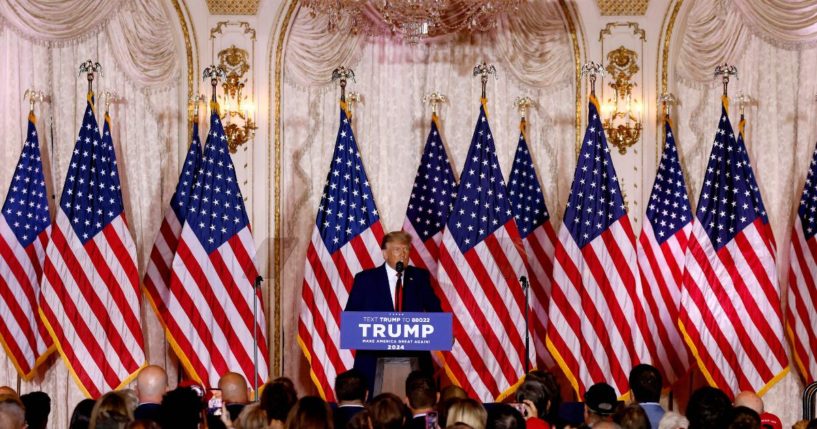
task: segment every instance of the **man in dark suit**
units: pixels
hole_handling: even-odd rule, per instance
[[[353,368],[338,375],[335,381],[335,395],[338,402],[333,414],[334,416],[335,429],[345,429],[349,421],[358,413],[364,410],[364,405],[366,401],[368,394],[367,388],[368,384],[361,372]]]
[[[389,312],[393,311],[414,312],[438,312],[442,311],[439,299],[435,294],[430,283],[429,271],[408,265],[411,240],[411,236],[403,231],[394,231],[386,235],[380,243],[385,263],[379,267],[359,272],[356,276],[345,309],[347,311],[376,311]],[[391,352],[360,350],[355,355],[354,367],[363,373],[369,384],[369,392],[375,392],[374,388],[378,357],[404,357],[417,358],[420,369],[433,374],[433,363],[429,352]],[[398,274],[398,262],[404,267],[403,273]]]
[[[434,379],[431,375],[420,371],[412,371],[406,379],[405,387],[406,401],[412,416],[411,420],[407,421],[404,429],[426,429],[430,412],[436,417],[435,407],[439,396]]]

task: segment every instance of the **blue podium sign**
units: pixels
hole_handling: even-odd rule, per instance
[[[340,333],[341,349],[426,351],[439,350],[448,351],[453,347],[452,313],[386,312],[366,312],[346,311],[341,313]]]

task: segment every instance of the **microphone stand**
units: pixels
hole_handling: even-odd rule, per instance
[[[527,374],[530,370],[529,347],[530,347],[529,342],[530,341],[529,336],[529,284],[528,280],[526,276],[520,276],[520,282],[525,294],[525,306],[524,317],[525,325],[524,323],[525,331],[525,373]]]
[[[253,355],[254,353],[253,361],[254,365],[253,384],[253,391],[254,401],[258,401],[258,344],[257,321],[257,304],[258,300],[257,293],[263,281],[263,277],[259,275],[255,279],[253,287]]]

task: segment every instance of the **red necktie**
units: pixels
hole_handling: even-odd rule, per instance
[[[397,278],[395,294],[395,311],[402,312],[403,289],[402,278],[402,272],[397,272]]]

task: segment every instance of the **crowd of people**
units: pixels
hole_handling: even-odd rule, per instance
[[[96,400],[86,399],[75,406],[69,425],[70,429],[194,429],[202,428],[273,429],[613,429],[782,429],[781,419],[765,411],[762,399],[752,392],[742,392],[732,401],[726,393],[713,387],[701,387],[690,396],[684,415],[665,410],[660,403],[662,381],[660,373],[651,365],[638,365],[630,373],[630,403],[619,401],[613,388],[605,383],[594,384],[585,393],[582,413],[570,412],[562,403],[559,383],[550,372],[536,370],[528,373],[512,395],[503,402],[484,404],[468,396],[464,390],[453,385],[440,389],[431,374],[413,370],[406,379],[404,396],[386,392],[369,399],[369,383],[364,374],[354,369],[338,375],[335,382],[336,404],[330,404],[318,396],[299,397],[291,380],[281,377],[265,384],[257,401],[250,401],[251,393],[243,376],[229,372],[220,379],[217,390],[207,390],[195,383],[185,382],[169,391],[167,375],[160,366],[147,366],[138,374],[135,388],[110,392]],[[43,391],[19,395],[10,387],[0,387],[0,429],[44,429],[48,427],[51,400]],[[817,429],[817,420],[797,422],[792,429]]]

